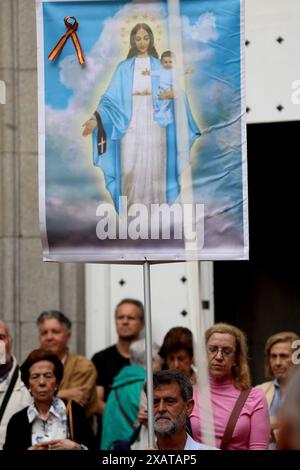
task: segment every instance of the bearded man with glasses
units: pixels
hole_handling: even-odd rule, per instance
[[[268,448],[269,423],[267,402],[262,391],[251,387],[250,375],[247,357],[247,347],[245,334],[235,326],[219,322],[207,330],[205,334],[209,375],[209,383],[215,432],[216,446],[224,450],[262,450]],[[193,411],[190,417],[194,440],[201,442],[201,426],[206,426],[201,420],[201,412],[200,408],[201,392],[195,388],[193,397],[195,403]]]

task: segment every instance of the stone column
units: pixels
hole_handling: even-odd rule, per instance
[[[71,349],[75,352],[84,353],[85,323],[84,300],[84,266],[79,264],[43,263],[39,231],[38,208],[37,95],[36,25],[35,10],[35,0],[0,0],[0,80],[4,81],[6,89],[6,104],[0,104],[0,318],[4,319],[11,327],[14,339],[14,351],[19,361],[23,360],[27,353],[38,345],[37,332],[35,322],[37,315],[44,309],[61,309],[73,322],[73,330]]]

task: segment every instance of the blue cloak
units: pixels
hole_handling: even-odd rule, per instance
[[[132,97],[135,57],[134,57],[121,62],[118,66],[105,93],[101,97],[97,110],[101,118],[107,137],[107,144],[106,151],[103,155],[98,155],[97,135],[97,127],[93,133],[93,161],[94,165],[100,167],[104,174],[106,188],[111,195],[117,212],[120,213],[119,198],[122,194],[120,155],[120,139],[125,135],[131,119],[132,109]],[[161,108],[163,100],[158,100],[159,88],[159,77],[151,76],[152,88],[152,94],[154,115],[153,117],[160,127],[166,127],[167,139],[167,165],[166,200],[168,204],[172,204],[180,192],[180,179],[179,174],[183,169],[178,157],[176,141],[176,127],[174,121],[169,124],[163,122]],[[193,118],[187,98],[185,96],[185,103],[189,132],[189,142],[191,147],[195,140],[201,133]],[[151,57],[151,71],[163,68],[158,59]],[[135,201],[138,203],[143,201]]]

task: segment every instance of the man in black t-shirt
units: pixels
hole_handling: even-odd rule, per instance
[[[97,390],[99,410],[103,414],[105,404],[114,378],[119,372],[123,367],[130,364],[129,357],[125,357],[119,353],[118,349],[116,344],[115,344],[97,353],[93,356],[92,360],[97,370],[98,377],[97,382]]]
[[[115,315],[116,329],[118,336],[118,340],[116,344],[105,349],[97,353],[93,356],[92,360],[97,370],[97,383],[98,411],[101,416],[104,410],[105,404],[114,378],[123,367],[130,364],[129,359],[130,358],[129,347],[132,342],[138,339],[141,332],[144,327],[144,311],[143,304],[137,300],[128,298],[123,300],[116,306]]]

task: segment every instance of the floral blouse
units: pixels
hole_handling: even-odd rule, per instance
[[[35,404],[29,405],[27,412],[29,423],[32,423],[32,445],[47,441],[54,439],[64,439],[68,437],[68,426],[66,406],[60,398],[54,397],[46,420],[40,416]]]

